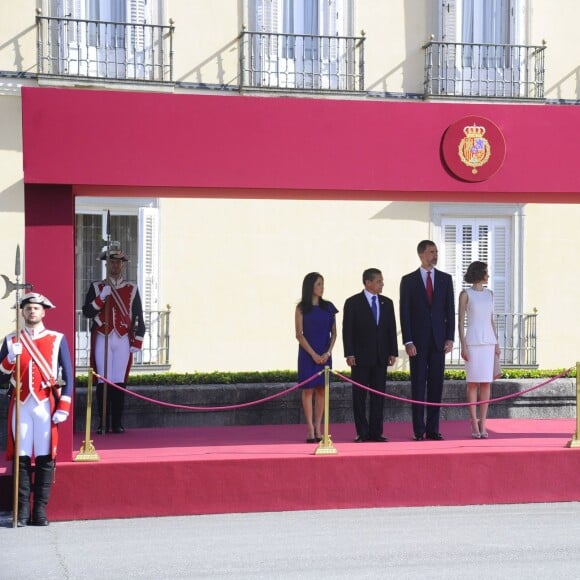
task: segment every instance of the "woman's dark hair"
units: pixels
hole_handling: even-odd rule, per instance
[[[306,314],[311,311],[313,306],[312,301],[313,292],[316,281],[320,278],[324,279],[320,273],[316,272],[311,272],[306,275],[302,284],[302,298],[298,305],[302,313]],[[319,306],[327,311],[328,308],[328,302],[321,297],[319,300]]]
[[[464,276],[464,281],[471,284],[479,282],[484,280],[486,274],[488,269],[487,263],[480,261],[473,261],[469,266]]]

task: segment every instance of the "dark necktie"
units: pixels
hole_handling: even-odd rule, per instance
[[[378,314],[377,299],[376,295],[372,295],[372,300],[371,307],[376,324],[378,325]]]
[[[433,284],[431,276],[431,271],[428,271],[427,274],[426,288],[427,296],[428,301],[430,305],[432,304],[433,296]]]

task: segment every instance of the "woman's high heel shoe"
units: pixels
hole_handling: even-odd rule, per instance
[[[471,426],[472,430],[471,437],[475,439],[480,439],[482,435],[481,434],[479,430],[478,420],[471,420]]]
[[[488,433],[486,430],[482,430],[481,427],[481,419],[478,420],[478,425],[480,428],[480,438],[487,439],[488,437]]]

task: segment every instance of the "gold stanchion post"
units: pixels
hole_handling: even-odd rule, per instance
[[[572,439],[568,442],[567,446],[571,448],[576,448],[580,447],[580,362],[576,362],[576,431]]]
[[[333,446],[329,432],[329,402],[330,388],[329,373],[330,369],[327,365],[325,368],[325,382],[324,411],[324,431],[322,440],[319,444],[314,453],[316,455],[333,455],[338,454],[338,450]]]
[[[93,369],[89,369],[87,386],[86,411],[86,422],[85,439],[82,444],[79,452],[73,461],[99,461],[100,458],[95,449],[93,442],[90,438],[90,432],[92,412],[92,398],[93,376]]]

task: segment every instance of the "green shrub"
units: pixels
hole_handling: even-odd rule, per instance
[[[170,373],[138,374],[130,375],[128,385],[146,385],[157,386],[170,385],[233,384],[262,383],[297,383],[297,372],[293,370],[277,370],[279,371],[229,372],[217,371],[206,373]],[[548,370],[504,368],[502,374],[502,379],[536,379],[551,378],[562,373],[567,369],[560,369]],[[388,381],[410,381],[409,371],[388,371]],[[447,369],[445,373],[445,380],[465,380],[465,371],[460,369]],[[87,374],[76,376],[76,386],[87,387]],[[574,366],[566,376],[571,377],[576,377],[576,369]],[[350,371],[338,371],[342,375],[350,377]],[[336,382],[341,380],[331,373],[331,381]]]

